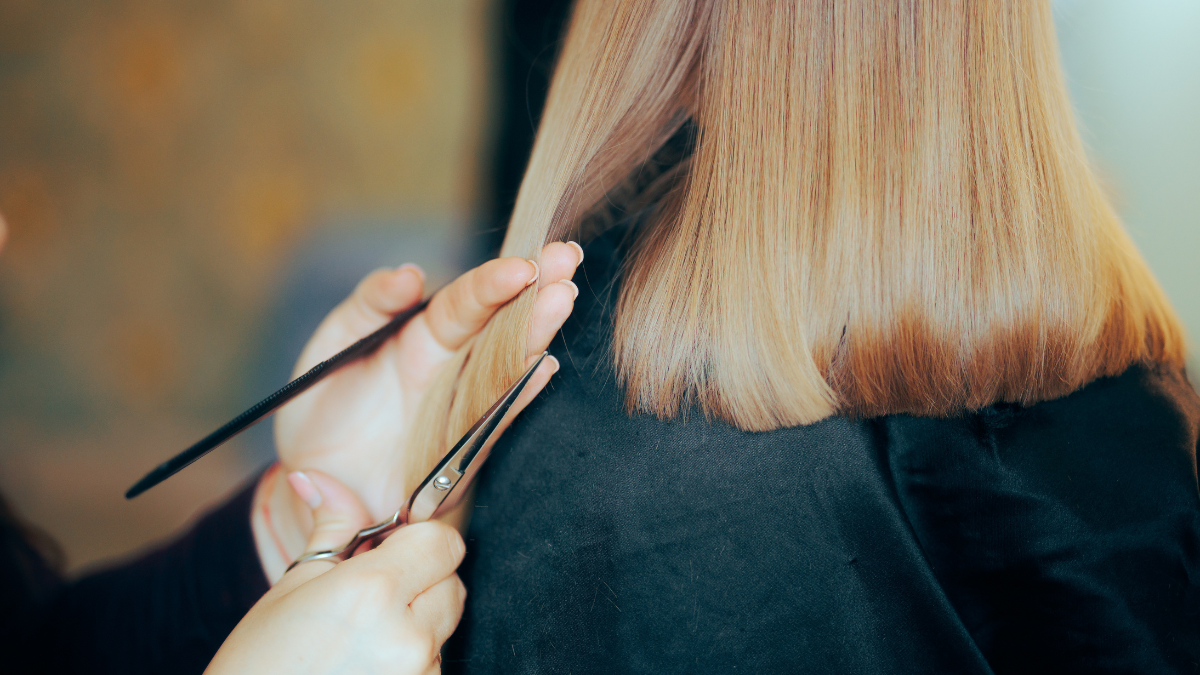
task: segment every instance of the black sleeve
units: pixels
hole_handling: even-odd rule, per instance
[[[889,429],[889,457],[898,494],[923,549],[947,595],[996,673],[1200,673],[1200,492],[1197,485],[1196,456],[1200,403],[1182,373],[1154,373],[1137,367],[1119,377],[1101,380],[1066,398],[1029,407],[1001,407],[948,424],[944,421],[899,419]]]
[[[113,673],[201,673],[236,624],[269,587],[257,555],[250,524],[250,514],[256,479],[227,503],[204,516],[178,540],[129,563],[90,575],[64,588],[39,629],[38,660],[44,673]]]

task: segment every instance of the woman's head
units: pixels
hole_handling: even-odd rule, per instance
[[[907,412],[942,416],[1004,400],[1030,403],[1057,397],[1137,362],[1182,363],[1184,345],[1177,322],[1154,280],[1128,240],[1086,163],[1063,83],[1048,0],[930,1],[902,0],[728,0],[720,3],[680,0],[582,0],[577,3],[505,245],[505,255],[533,255],[546,240],[571,236],[586,212],[615,190],[689,119],[695,124],[694,150],[638,237],[622,278],[613,346],[617,373],[632,409],[669,417],[694,406],[742,428],[763,430],[810,422],[838,412],[862,415]],[[450,421],[456,431],[519,373],[526,300],[510,307],[472,349]]]

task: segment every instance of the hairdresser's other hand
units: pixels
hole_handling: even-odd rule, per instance
[[[306,562],[291,570],[256,604],[231,633],[210,664],[207,673],[302,674],[361,673],[427,674],[440,672],[439,651],[460,620],[466,591],[455,572],[466,550],[460,536],[454,528],[431,521],[402,528],[376,548],[337,565],[323,561]],[[364,506],[350,490],[318,471],[288,477],[300,496],[314,507],[311,514],[314,525],[306,550],[325,550],[342,545],[372,520]]]
[[[406,496],[387,468],[402,466],[409,426],[435,373],[457,350],[482,329],[494,312],[534,282],[540,287],[529,331],[529,362],[544,350],[570,313],[578,289],[569,281],[583,256],[578,244],[553,243],[544,247],[537,265],[517,257],[493,260],[465,273],[434,296],[427,308],[375,354],[344,368],[280,410],[276,418],[276,441],[280,459],[288,470],[317,469],[333,476],[359,494],[376,520],[392,515]],[[294,372],[298,375],[383,325],[395,315],[423,298],[423,272],[408,264],[394,270],[379,270],[365,278],[351,296],[329,314],[306,346]],[[557,361],[546,359],[515,406],[522,408],[542,389],[558,366]]]

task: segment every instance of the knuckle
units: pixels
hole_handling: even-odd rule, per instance
[[[387,270],[379,269],[367,275],[358,285],[349,300],[351,307],[362,316],[369,317],[376,312],[374,304],[377,300],[378,290],[383,276]]]
[[[572,287],[567,284],[560,281],[550,285],[543,289],[539,295],[540,298],[543,293],[548,296],[547,302],[543,306],[549,311],[554,312],[560,310],[564,307],[569,307],[574,302],[574,291]]]
[[[444,302],[445,316],[452,318],[459,313],[462,300],[461,299],[462,291],[459,285],[456,283],[448,287],[444,296]]]
[[[423,552],[426,559],[440,567],[447,567],[452,568],[457,565],[457,552],[454,546],[461,546],[461,537],[455,529],[434,520],[410,526],[413,549]]]
[[[394,636],[392,646],[394,651],[386,661],[401,667],[395,672],[424,672],[435,660],[439,651],[439,646],[433,636],[426,630],[417,630],[410,625],[391,632]]]
[[[360,281],[355,290],[354,296],[364,299],[371,295],[376,288],[380,283],[387,270],[381,268],[373,271],[366,276]]]
[[[450,319],[458,320],[467,315],[475,304],[474,299],[477,295],[478,275],[471,271],[465,274],[461,284],[454,284],[451,288],[451,292],[447,294],[447,308]]]
[[[493,261],[494,266],[488,271],[486,282],[480,285],[477,291],[480,297],[496,303],[505,302],[515,293],[520,291],[530,281],[531,271],[530,261],[518,257],[512,257]]]
[[[417,533],[423,545],[428,548],[436,549],[439,554],[445,550],[446,534],[447,526],[437,521],[429,521],[419,524],[420,528]]]
[[[479,269],[481,273],[473,275],[471,286],[472,296],[480,306],[486,306],[491,304],[492,296],[497,295],[496,283],[504,284],[504,261],[498,260],[488,263]]]
[[[380,570],[363,570],[353,578],[352,582],[348,584],[348,592],[354,599],[357,604],[364,609],[369,609],[377,603],[381,608],[393,605],[392,600],[398,592],[399,582],[395,576]]]
[[[533,321],[548,321],[553,323],[566,318],[574,307],[574,290],[559,282],[548,286],[540,291],[534,307]]]

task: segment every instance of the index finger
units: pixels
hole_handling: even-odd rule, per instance
[[[358,568],[373,567],[392,581],[397,598],[407,605],[416,597],[453,573],[463,559],[465,548],[460,534],[453,528],[436,521],[429,521],[402,527],[375,549],[354,557],[339,565]]]
[[[465,273],[449,285],[435,294],[425,312],[425,319],[431,334],[443,348],[453,352],[462,346],[466,340],[479,331],[499,308],[537,280],[540,271],[536,263],[517,257],[510,257],[490,261]]]
[[[574,242],[551,242],[542,248],[538,263],[515,257],[493,260],[464,274],[433,297],[425,314],[427,325],[434,338],[448,351],[456,350],[481,329],[498,309],[536,281],[540,289],[571,277],[582,260],[582,249]]]

